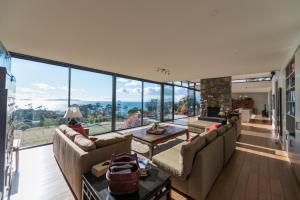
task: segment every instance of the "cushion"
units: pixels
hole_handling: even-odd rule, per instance
[[[180,155],[181,153],[180,159],[179,161],[182,166],[182,177],[187,177],[190,173],[192,169],[194,158],[196,153],[202,149],[205,146],[206,142],[205,138],[200,136],[196,138],[189,144],[184,144],[181,146]]]
[[[228,129],[232,128],[232,125],[230,124],[226,124],[224,127],[227,129],[225,130],[230,130]]]
[[[95,144],[97,148],[100,147],[102,147],[117,143],[128,139],[131,138],[131,135],[129,134],[122,135],[117,133],[107,133],[109,134],[104,134],[96,136],[94,137],[98,138],[95,140]]]
[[[211,126],[210,127],[208,130],[209,131],[217,130],[220,126],[221,128],[221,124],[214,124]]]
[[[192,137],[188,140],[188,143],[191,144],[193,140],[194,140],[200,135],[196,135]]]
[[[92,150],[96,149],[96,146],[94,142],[84,136],[80,134],[79,134],[75,136],[74,143],[78,145],[81,149],[88,152],[88,151],[92,151]]]
[[[179,145],[176,145],[176,146],[169,149],[153,156],[151,161],[161,169],[167,172],[171,175],[177,177],[182,177],[183,180],[186,177],[183,177],[183,166],[184,165],[180,164],[180,155],[181,157],[180,151],[181,147],[176,147]],[[181,146],[180,143],[179,146]]]
[[[232,119],[236,121],[239,119],[237,116],[233,116]]]
[[[223,135],[226,131],[227,129],[223,126],[221,126],[221,127],[217,129],[217,133],[219,137],[220,136]]]
[[[74,141],[75,136],[78,135],[79,135],[79,133],[70,128],[66,125],[60,125],[59,128],[70,140]]]
[[[227,121],[232,125],[233,125],[235,121],[233,118],[231,118]]]
[[[75,131],[79,133],[85,137],[88,138],[88,135],[87,135],[85,130],[80,123],[76,123],[78,124],[68,126],[73,129]]]
[[[201,134],[201,136],[205,137],[206,141],[207,144],[213,141],[217,136],[218,135],[216,130],[214,130],[212,131],[206,132]]]

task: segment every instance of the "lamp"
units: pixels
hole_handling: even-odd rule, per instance
[[[83,117],[80,111],[79,107],[75,106],[70,106],[72,107],[69,107],[64,116],[64,118],[70,119],[71,120],[67,123],[70,125],[74,125],[77,124],[77,120],[76,122],[75,118],[81,118]]]

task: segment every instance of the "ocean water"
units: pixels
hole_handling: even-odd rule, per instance
[[[27,109],[31,108],[36,109],[45,109],[55,111],[66,111],[68,107],[68,101],[66,100],[20,100],[16,100],[17,109]],[[141,108],[142,105],[141,102],[124,102],[118,101],[117,104],[117,108],[119,107],[121,108],[121,112],[126,112],[132,108],[136,107]],[[108,105],[112,105],[112,102],[104,101],[88,101],[74,100],[76,101],[71,101],[71,104],[84,105],[100,103],[104,108]]]

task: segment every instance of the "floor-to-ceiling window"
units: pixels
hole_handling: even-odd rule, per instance
[[[71,69],[71,93],[70,106],[78,106],[83,116],[81,120],[83,126],[89,128],[89,134],[93,135],[111,131],[112,125],[112,76],[99,73],[92,72],[74,69]]]
[[[12,72],[16,77],[17,80],[16,85],[16,115],[15,138],[21,138],[21,147],[26,147],[52,143],[55,127],[66,122],[63,117],[68,106],[68,68],[21,59],[16,58],[12,58]]]
[[[160,121],[161,98],[161,85],[159,84],[144,82],[143,93],[143,125],[147,125],[152,123],[155,122]]]
[[[193,116],[194,114],[194,110],[195,102],[194,93],[195,91],[191,89],[188,89],[188,116]]]
[[[187,99],[188,93],[188,89],[186,88],[175,86],[174,89],[175,89],[174,94],[174,119],[176,119],[186,117],[188,116],[188,103]]]
[[[134,127],[141,126],[142,96],[142,82],[140,81],[129,79],[118,77],[116,79],[116,129],[121,129],[130,128]]]
[[[200,115],[201,111],[200,113],[201,109],[200,105],[201,103],[201,96],[200,91],[195,91],[195,115]]]
[[[164,113],[163,115],[164,121],[172,120],[173,118],[173,87],[172,85],[164,85],[164,108],[163,113]]]

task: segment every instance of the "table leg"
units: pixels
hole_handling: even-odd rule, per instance
[[[166,199],[168,200],[172,200],[171,195],[171,182],[169,179],[169,182],[166,188],[168,191],[166,195]]]
[[[149,159],[152,160],[154,148],[155,147],[151,144],[147,145],[149,146]]]
[[[189,140],[189,131],[187,131],[186,134],[187,140]]]

